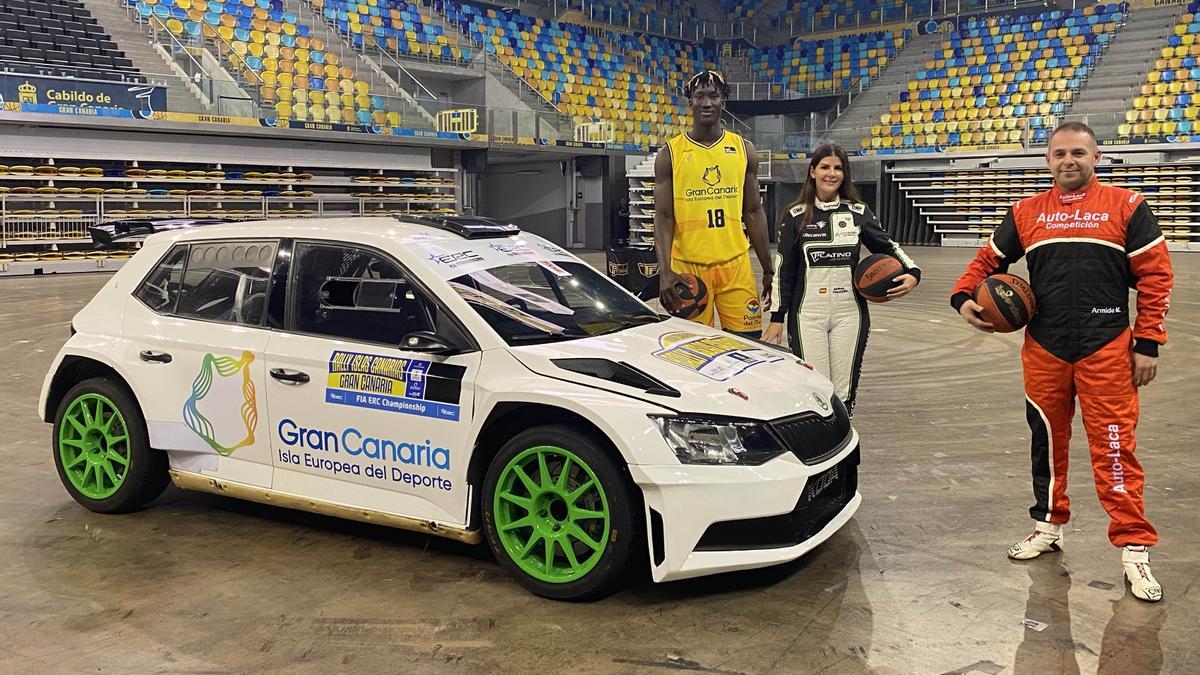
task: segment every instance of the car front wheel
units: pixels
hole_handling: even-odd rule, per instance
[[[100,377],[78,383],[67,392],[56,410],[53,434],[54,458],[60,478],[71,496],[87,509],[102,513],[121,513],[135,510],[161,494],[169,481],[167,457],[164,453],[150,448],[144,419],[133,397],[126,388],[108,378]]]
[[[489,544],[499,561],[521,584],[534,593],[551,599],[576,601],[599,598],[617,590],[638,537],[632,491],[624,470],[607,451],[588,437],[566,426],[544,426],[525,430],[505,444],[491,462],[485,478],[483,501],[485,529]]]

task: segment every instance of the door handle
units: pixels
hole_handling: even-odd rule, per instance
[[[144,350],[138,354],[143,361],[161,363],[172,363],[172,357],[169,353],[150,351],[152,350]]]
[[[309,382],[310,378],[306,373],[299,371],[292,371],[280,368],[272,368],[269,373],[273,378],[287,383],[296,384],[301,384]]]

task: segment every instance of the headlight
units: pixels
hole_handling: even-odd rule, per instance
[[[764,424],[726,419],[685,416],[655,416],[650,417],[681,462],[689,464],[732,464],[755,465],[761,464],[787,451],[767,429]]]

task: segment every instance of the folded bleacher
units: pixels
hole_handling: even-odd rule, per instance
[[[0,63],[4,68],[35,74],[123,81],[142,81],[132,63],[86,9],[76,0],[60,0],[53,2],[34,0],[0,0]]]
[[[1160,48],[1159,55],[1136,96],[1131,101],[1131,109],[1125,112],[1125,121],[1118,125],[1118,137],[1141,142],[1200,142],[1200,97],[1196,96],[1200,80],[1200,0],[1193,0],[1167,38],[1167,45]]]
[[[386,99],[371,92],[369,83],[356,79],[354,69],[342,63],[337,51],[327,50],[323,40],[311,35],[311,27],[299,22],[296,13],[284,10],[282,0],[231,0],[224,2],[201,0],[130,0],[141,21],[159,21],[180,40],[212,49],[243,88],[257,98],[259,106],[273,111],[278,118],[291,120],[386,126],[399,126],[399,112],[388,110]]]
[[[1073,10],[1057,10],[1034,15],[1001,16],[966,20],[924,66],[872,129],[870,137],[862,139],[862,148],[879,153],[906,152],[931,152],[956,146],[1044,142],[1059,116],[1063,114],[1123,20],[1126,5],[1108,4]]]
[[[843,91],[860,82],[865,87],[896,53],[911,35],[910,30],[900,32],[878,31],[811,41],[798,40],[786,45],[751,49],[747,51],[747,57],[757,75],[765,81],[784,85],[788,89],[806,94]]]

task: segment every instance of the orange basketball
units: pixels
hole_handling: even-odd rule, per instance
[[[670,314],[678,317],[691,320],[701,315],[707,306],[707,287],[701,279],[691,274],[680,274],[675,285],[675,290],[680,299],[679,308]]]
[[[1036,313],[1036,299],[1031,287],[1024,279],[1010,274],[995,274],[985,279],[976,287],[973,300],[983,307],[979,315],[986,321],[992,324],[996,332],[1005,333],[1014,332],[1024,327]]]
[[[889,300],[887,292],[898,284],[893,280],[905,270],[904,265],[896,257],[886,254],[873,254],[860,261],[854,272],[854,284],[859,293],[868,300],[874,302],[885,302]]]

